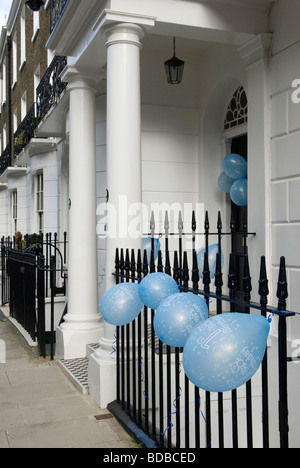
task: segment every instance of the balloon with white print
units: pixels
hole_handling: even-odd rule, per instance
[[[105,321],[111,325],[120,326],[126,325],[133,321],[138,316],[141,311],[143,304],[139,296],[139,285],[136,283],[120,283],[107,291],[102,300],[100,306],[100,311]]]
[[[209,392],[216,392],[220,393],[236,389],[248,382],[258,371],[265,354],[270,327],[268,320],[264,316],[235,313],[229,313],[212,317],[199,325],[189,337],[186,342],[183,354],[183,366],[186,374],[190,381],[199,388]]]
[[[162,301],[173,294],[179,293],[178,285],[174,279],[170,276],[164,273],[159,272],[157,273],[153,273],[148,275],[141,281],[140,286],[139,294],[142,301],[144,305],[156,311]]]
[[[202,322],[208,319],[208,308],[205,300],[199,296],[189,293],[182,293],[173,295],[164,300],[159,306],[156,312],[154,320],[154,327],[157,335],[162,342],[172,347],[183,347],[192,331]]]

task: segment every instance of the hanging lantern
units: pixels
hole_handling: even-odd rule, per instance
[[[171,84],[181,84],[184,68],[185,62],[181,60],[176,57],[176,49],[175,36],[173,40],[174,50],[174,54],[172,58],[165,62],[165,68],[167,76],[168,83]]]
[[[44,1],[42,0],[27,0],[25,3],[27,7],[31,10],[36,12],[39,11],[44,4]]]

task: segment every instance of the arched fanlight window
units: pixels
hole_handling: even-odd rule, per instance
[[[247,123],[248,119],[248,102],[246,93],[242,85],[235,92],[232,97],[229,105],[227,109],[226,116],[224,124],[224,130],[228,130],[242,125]]]

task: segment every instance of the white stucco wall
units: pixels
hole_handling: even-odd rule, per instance
[[[4,189],[0,191],[0,229],[1,237],[3,236],[5,237],[9,235],[8,227],[7,223],[8,215],[8,206],[9,208],[8,201],[8,193],[6,189]]]
[[[44,233],[53,233],[58,231],[59,221],[59,208],[58,171],[57,154],[55,150],[50,152],[28,157],[27,168],[22,175],[16,175],[10,174],[7,179],[7,190],[3,190],[0,194],[1,205],[1,235],[8,236],[13,236],[12,211],[12,192],[17,190],[17,228],[23,235],[38,232],[38,220],[36,202],[36,174],[42,171],[44,178]]]
[[[270,66],[271,123],[271,184],[272,206],[271,218],[272,226],[272,262],[275,269],[281,255],[285,256],[288,270],[288,281],[290,288],[289,307],[295,311],[299,311],[300,297],[299,287],[300,275],[300,257],[299,253],[300,219],[299,201],[300,189],[300,166],[299,162],[300,132],[300,104],[292,101],[292,95],[295,90],[292,86],[294,80],[300,79],[300,57],[299,27],[296,20],[300,14],[300,3],[293,0],[289,0],[290,10],[285,10],[286,2],[280,2],[273,11],[272,24],[276,30],[273,43],[273,55]],[[290,338],[294,339],[300,336],[300,324],[298,320],[290,330]]]
[[[300,78],[300,40],[298,20],[300,13],[300,3],[296,0],[281,0],[274,8],[271,15],[271,30],[275,30],[272,46],[272,57],[270,63],[270,165],[271,213],[270,217],[271,229],[270,239],[273,271],[272,279],[275,292],[278,275],[278,263],[281,255],[286,257],[287,273],[287,279],[289,286],[288,308],[299,313],[300,296],[299,292],[300,270],[299,242],[300,228],[300,213],[299,209],[300,179],[299,151],[300,143],[300,104],[293,102],[292,95],[295,90],[292,86],[293,81]],[[298,425],[299,416],[297,396],[300,390],[299,379],[299,363],[288,363],[289,399],[290,447],[299,447]],[[287,320],[288,332],[288,356],[295,356],[299,354],[300,324],[299,316]],[[272,341],[272,351],[270,355],[270,387],[276,389],[277,383],[277,343],[275,337]],[[271,409],[270,414],[272,433],[276,441],[277,406],[274,400],[274,405]],[[273,331],[276,335],[276,326]]]

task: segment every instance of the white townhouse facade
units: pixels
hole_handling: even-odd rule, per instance
[[[58,100],[41,120],[36,130],[36,138],[56,138],[57,179],[52,186],[53,196],[58,202],[56,226],[69,233],[68,313],[63,324],[57,330],[57,356],[64,359],[86,357],[86,345],[99,341],[100,347],[90,358],[89,375],[92,396],[99,405],[104,407],[111,401],[114,390],[114,364],[110,358],[115,329],[101,321],[99,305],[104,292],[114,284],[115,248],[140,248],[143,231],[147,230],[148,215],[155,206],[171,207],[178,204],[187,209],[203,203],[214,225],[221,210],[225,226],[229,229],[232,208],[229,197],[218,188],[217,181],[225,157],[239,138],[247,137],[248,185],[248,231],[256,234],[249,237],[249,255],[253,277],[258,278],[258,258],[266,256],[272,298],[276,297],[277,272],[280,256],[285,256],[290,290],[289,309],[299,310],[300,251],[299,247],[300,215],[298,199],[300,192],[300,35],[299,28],[300,4],[298,0],[71,0],[57,3],[62,8],[46,45],[53,55],[67,57],[67,64],[59,78],[68,85]],[[176,55],[186,63],[181,84],[171,85],[167,82],[164,63],[172,54],[174,36],[176,40]],[[115,207],[114,215],[118,221],[114,235],[103,237],[104,227],[109,228],[113,220],[105,216],[105,203]],[[295,321],[289,331],[290,344],[296,341],[300,332],[299,322]],[[133,225],[141,237],[129,235],[128,228]],[[137,206],[144,206],[144,213],[138,211]]]

